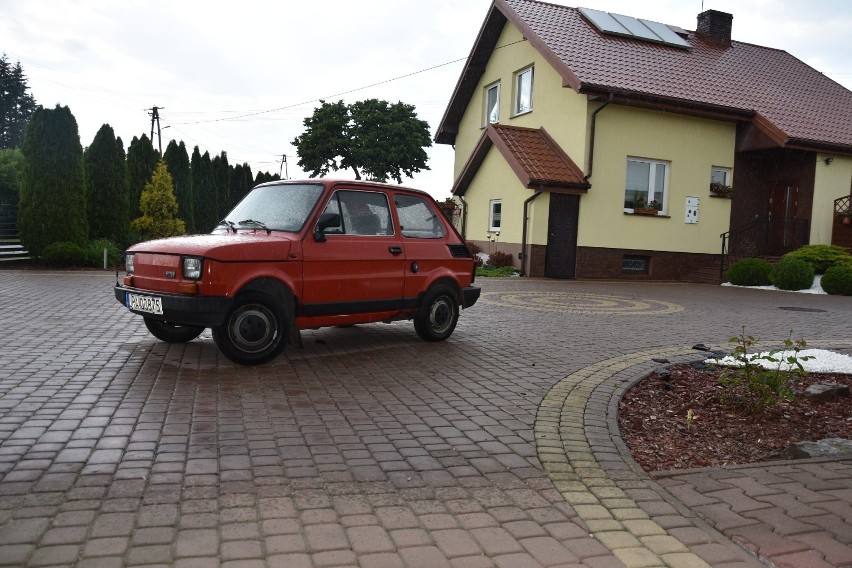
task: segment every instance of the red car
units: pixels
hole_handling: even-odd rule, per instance
[[[456,326],[460,309],[473,306],[481,289],[474,285],[475,266],[470,250],[427,193],[402,187],[370,182],[313,180],[265,183],[254,188],[218,225],[212,234],[176,237],[145,242],[132,246],[126,254],[126,277],[115,285],[115,297],[132,312],[142,316],[149,331],[160,340],[177,343],[193,340],[208,326],[219,349],[232,361],[247,365],[267,362],[281,353],[287,343],[300,344],[300,329],[413,319],[416,333],[427,342],[448,339]]]

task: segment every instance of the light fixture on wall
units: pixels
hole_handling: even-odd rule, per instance
[[[833,162],[834,158],[832,157],[826,157],[824,161],[826,165],[830,165]]]

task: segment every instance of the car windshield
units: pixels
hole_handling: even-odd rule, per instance
[[[223,222],[235,230],[260,228],[279,231],[298,232],[303,226],[323,191],[323,186],[316,184],[274,184],[256,187],[228,213]]]

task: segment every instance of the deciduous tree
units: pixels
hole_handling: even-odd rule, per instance
[[[375,98],[346,105],[341,101],[334,103],[322,102],[312,115],[304,120],[305,132],[293,141],[299,157],[298,165],[312,177],[325,176],[331,171],[351,169],[358,180],[363,174],[375,180],[384,181],[391,178],[401,184],[403,175],[410,177],[416,172],[426,169],[427,154],[424,149],[431,146],[428,124],[417,118],[414,106],[399,102],[393,105]]]

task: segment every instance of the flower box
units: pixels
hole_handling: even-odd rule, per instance
[[[659,212],[659,210],[652,208],[634,208],[632,213],[639,215],[652,215],[656,216]]]

